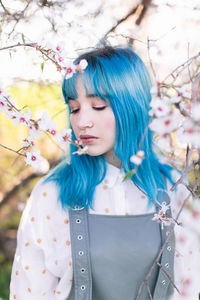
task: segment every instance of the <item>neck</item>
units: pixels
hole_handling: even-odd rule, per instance
[[[121,162],[117,156],[116,155],[114,159],[113,160],[114,152],[113,150],[112,152],[108,153],[105,154],[105,158],[107,162],[113,165],[118,168],[122,167],[121,166]]]

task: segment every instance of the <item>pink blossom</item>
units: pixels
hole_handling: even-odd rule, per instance
[[[61,66],[57,66],[57,71],[61,72],[62,71],[62,67]]]
[[[67,64],[69,65],[65,66],[66,76],[65,74],[65,79],[67,79],[71,78],[76,71],[76,65],[73,64],[73,63],[69,63]]]

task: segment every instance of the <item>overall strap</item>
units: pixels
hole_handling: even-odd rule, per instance
[[[72,254],[73,276],[75,292],[75,300],[92,300],[92,284],[91,267],[89,249],[88,225],[88,217],[87,210],[83,208],[84,209],[78,210],[73,210],[69,209],[70,230],[71,240]]]
[[[168,299],[169,295],[173,293],[173,286],[165,272],[169,275],[172,280],[174,280],[174,263],[175,243],[174,228],[174,224],[169,225],[171,226],[166,226],[162,229],[160,225],[162,244],[163,245],[167,238],[169,240],[168,241],[162,254],[161,258],[160,263],[163,269],[160,268],[158,277],[154,292],[153,300]],[[164,194],[163,202],[165,202],[168,206],[170,203],[170,199],[167,193]],[[170,218],[171,215],[171,209],[170,207],[167,211],[167,212]]]

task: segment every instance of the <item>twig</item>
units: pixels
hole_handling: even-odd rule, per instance
[[[152,71],[154,76],[155,81],[157,81],[156,78],[156,73],[154,69],[152,61],[150,55],[150,41],[148,37],[147,39],[147,51],[148,49],[147,53],[148,51],[148,56],[151,68]]]
[[[9,49],[17,47],[25,46],[32,47],[36,47],[37,45],[37,43],[22,43],[24,44],[20,43],[19,43],[9,46],[1,48],[0,47],[0,51],[3,50]]]
[[[28,8],[30,4],[33,0],[29,0],[29,1],[23,10],[24,11],[21,11],[15,19],[16,19],[16,22],[11,31],[8,35],[8,39],[9,39],[11,35],[14,31],[16,27],[19,22],[24,16],[25,12]]]
[[[145,283],[147,287],[148,295],[149,293],[150,300],[153,300],[149,286],[147,280]]]
[[[18,152],[20,150],[17,151],[5,146],[1,144],[0,145],[0,146],[6,149],[16,153],[16,154],[26,157],[26,155],[24,154],[22,154]]]
[[[169,86],[170,88],[180,73],[191,64],[193,60],[197,59],[200,55],[200,51],[198,54],[190,58],[185,62],[179,66],[174,69],[171,73],[166,76],[162,82],[166,82],[169,77],[172,76],[173,78],[174,78],[172,82]],[[174,76],[171,75],[174,73],[178,70],[181,69],[182,69],[176,76],[172,75]]]
[[[104,36],[105,39],[106,37],[109,33],[114,31],[119,25],[125,21],[132,15],[135,13],[139,5],[138,5],[130,11],[126,16],[117,21],[117,23],[112,27],[108,30]]]
[[[2,2],[2,0],[0,0],[0,3],[6,14],[11,15],[12,15],[7,9]]]
[[[158,261],[157,264],[165,274],[170,281],[174,287],[178,292],[180,295],[180,292],[176,285],[174,283],[172,279],[163,267]]]
[[[170,239],[173,232],[173,227],[169,232],[169,233],[162,246],[161,249],[158,254],[155,260],[146,276],[139,287],[137,295],[135,300],[139,300],[139,297],[141,293],[142,289],[144,285],[147,281],[151,275],[152,272],[155,267],[159,262],[161,256],[169,240]],[[188,195],[183,202],[183,203],[175,219],[176,221],[177,222],[181,212],[182,212],[183,208],[184,208],[185,204],[189,198],[190,195]],[[179,291],[177,287],[176,286],[177,291]],[[169,275],[168,276],[171,278]]]

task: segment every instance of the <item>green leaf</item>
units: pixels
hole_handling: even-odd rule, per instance
[[[43,73],[44,66],[44,62],[41,63],[41,69]]]
[[[22,40],[25,45],[25,38],[23,32],[21,38],[22,36]]]
[[[12,54],[11,50],[9,50],[9,54],[10,58],[12,58]]]
[[[131,178],[132,174],[133,176],[134,170],[132,170],[128,172],[125,176],[123,180],[124,181],[129,180],[127,179]]]

